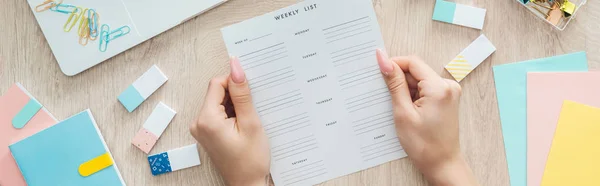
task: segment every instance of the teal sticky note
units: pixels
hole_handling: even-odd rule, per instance
[[[34,116],[42,107],[42,106],[39,102],[34,99],[30,99],[26,105],[22,108],[12,120],[13,127],[19,129],[23,128]]]
[[[456,9],[456,3],[444,1],[445,0],[436,0],[435,6],[434,9],[434,13],[432,19],[438,21],[449,23],[453,23],[455,11]]]
[[[500,117],[510,180],[510,186],[527,186],[527,180],[526,153],[527,145],[527,124],[526,93],[527,72],[549,72],[572,71],[588,71],[587,58],[585,52],[578,52],[564,55],[527,61],[518,63],[494,66],[493,69]]]
[[[125,185],[119,172],[116,164],[101,170],[87,177],[81,176],[78,170],[80,165],[106,152],[110,152],[103,139],[90,111],[87,110],[69,118],[40,132],[9,146],[11,152],[22,173],[25,180],[29,186],[46,186],[50,185],[71,186],[102,186],[107,185],[114,186]]]
[[[129,112],[133,112],[137,107],[143,103],[144,99],[141,95],[133,85],[131,85],[117,98],[128,111]]]

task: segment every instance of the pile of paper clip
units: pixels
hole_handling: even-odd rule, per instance
[[[131,31],[130,27],[126,25],[111,31],[109,25],[104,24],[100,27],[100,31],[98,31],[99,19],[99,15],[94,9],[90,9],[67,4],[63,4],[63,0],[57,2],[54,0],[47,0],[35,7],[35,12],[42,12],[47,10],[70,15],[63,27],[64,32],[70,32],[78,22],[79,24],[77,33],[79,36],[79,43],[83,46],[87,45],[90,40],[94,41],[100,36],[99,45],[99,50],[102,52],[106,52],[109,42],[127,34]]]

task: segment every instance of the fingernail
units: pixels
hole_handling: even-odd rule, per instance
[[[246,79],[245,74],[237,57],[231,57],[230,59],[231,77],[234,83],[242,83],[246,81]]]
[[[393,72],[393,66],[389,61],[389,57],[387,53],[383,50],[379,49],[377,49],[377,58],[378,62],[381,72],[385,75],[387,75]]]

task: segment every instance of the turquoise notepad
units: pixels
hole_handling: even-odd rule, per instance
[[[573,71],[588,71],[587,58],[585,52],[578,52],[554,57],[538,59],[517,63],[494,66],[493,69],[497,95],[499,111],[502,127],[506,155],[511,186],[526,186],[526,162],[527,119],[526,98],[526,78],[528,72]]]
[[[61,122],[27,138],[9,146],[13,156],[17,163],[26,181],[29,186],[46,186],[50,185],[71,186],[104,186],[108,185],[113,186],[125,185],[115,163],[112,165],[86,177],[82,176],[79,171],[80,165],[106,153],[110,155],[109,159],[113,159],[96,124],[90,111],[86,110]]]

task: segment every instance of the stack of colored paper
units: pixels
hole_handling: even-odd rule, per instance
[[[588,185],[600,185],[600,179],[597,168],[600,167],[600,118],[600,109],[591,106],[600,107],[600,87],[589,83],[600,81],[600,72],[588,72],[587,59],[584,52],[528,61],[519,63],[494,66],[494,75],[510,180],[510,185],[517,186]]]
[[[0,99],[0,166],[0,185],[4,186],[69,185],[125,185],[116,165],[90,111],[86,110],[66,120],[59,122],[34,98],[19,84],[14,84]]]

